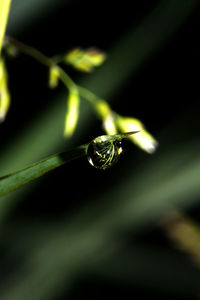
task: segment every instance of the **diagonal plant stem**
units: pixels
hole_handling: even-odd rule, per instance
[[[50,58],[45,55],[41,52],[33,47],[30,46],[12,37],[8,36],[6,36],[5,41],[8,44],[10,44],[17,48],[21,52],[27,55],[32,57],[39,62],[44,65],[48,67],[51,67],[53,64],[54,66],[54,61]]]
[[[59,73],[59,77],[60,79],[63,83],[70,91],[73,90],[77,90],[82,97],[90,102],[90,103],[95,104],[99,99],[96,95],[89,90],[83,87],[76,84],[71,78],[64,70],[63,68],[58,65],[60,61],[61,60],[57,58],[57,56],[51,58],[45,55],[41,52],[33,47],[32,47],[21,42],[12,37],[7,36],[6,39],[6,43],[9,44],[13,45],[15,47],[23,53],[34,58],[36,60],[47,67],[51,68],[52,66],[56,66]]]
[[[78,86],[76,84],[64,70],[59,66],[57,66],[57,69],[59,73],[59,77],[60,79],[66,87],[70,90],[78,90]]]

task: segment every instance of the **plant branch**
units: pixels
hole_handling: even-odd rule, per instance
[[[89,90],[81,86],[77,85],[63,69],[59,66],[58,65],[61,61],[60,56],[55,56],[51,58],[43,54],[43,53],[36,49],[17,40],[11,37],[6,36],[6,42],[9,44],[13,45],[15,47],[23,53],[34,58],[36,60],[42,64],[48,67],[56,66],[59,72],[59,77],[60,79],[66,87],[70,90],[77,90],[82,97],[90,102],[90,103],[95,104],[99,98],[93,93]]]
[[[44,65],[48,67],[51,67],[53,64],[54,66],[54,61],[50,58],[48,57],[38,50],[17,40],[12,37],[10,37],[6,36],[6,43],[13,45],[15,47],[21,52],[27,55],[32,57],[39,62]]]
[[[64,70],[59,66],[57,66],[58,72],[59,70],[60,79],[66,87],[70,90],[77,90],[78,88],[76,84]]]
[[[96,95],[89,90],[81,86],[77,85],[79,93],[83,98],[87,100],[93,104],[96,104],[99,99]]]

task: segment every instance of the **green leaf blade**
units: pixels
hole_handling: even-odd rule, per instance
[[[11,174],[4,176],[0,178],[0,197],[8,193],[33,180],[60,166],[72,160],[80,157],[86,155],[87,145],[83,145],[68,151],[60,154],[56,154],[46,158],[38,162],[31,165],[26,168]]]

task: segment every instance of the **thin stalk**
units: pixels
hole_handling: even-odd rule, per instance
[[[59,73],[59,77],[60,79],[66,87],[70,90],[77,90],[82,97],[90,102],[90,103],[95,104],[99,98],[93,93],[89,90],[81,86],[77,85],[63,69],[59,66],[57,65],[61,62],[60,55],[50,58],[38,50],[15,39],[7,36],[6,38],[6,42],[14,46],[18,49],[23,53],[29,56],[30,56],[42,64],[50,68],[50,67],[55,66],[58,68]]]
[[[95,104],[96,104],[99,99],[96,95],[89,90],[81,86],[77,85],[78,90],[80,95],[85,99],[89,101],[90,103]]]
[[[48,67],[52,67],[50,66],[54,65],[54,61],[50,58],[48,57],[38,50],[17,40],[11,37],[6,36],[6,43],[10,44],[14,46],[21,52],[27,55],[32,57],[39,62],[44,65]]]
[[[70,90],[77,90],[78,88],[76,84],[64,70],[59,66],[57,66],[59,73],[59,77],[60,79],[66,87]]]

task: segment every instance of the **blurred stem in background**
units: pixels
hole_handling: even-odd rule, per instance
[[[194,263],[200,267],[200,225],[196,223],[190,218],[184,214],[180,212],[174,211],[163,221],[161,226],[169,237],[174,243],[176,247],[180,250],[185,252],[185,253],[189,254]]]

